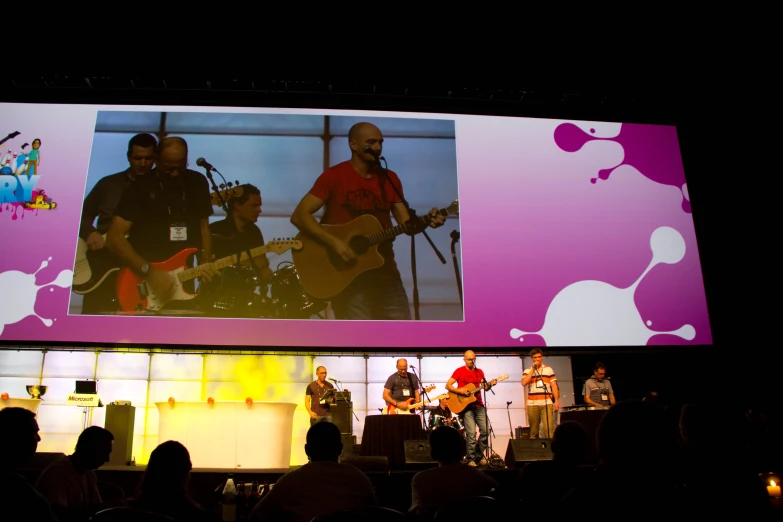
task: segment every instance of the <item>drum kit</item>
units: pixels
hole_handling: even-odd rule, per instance
[[[465,438],[465,429],[463,425],[459,420],[458,416],[454,415],[438,406],[426,406],[423,408],[425,415],[429,415],[427,422],[430,431],[443,426],[448,426],[458,430],[463,439]]]
[[[321,314],[326,308],[328,302],[313,298],[304,290],[294,265],[288,260],[279,264],[271,279],[271,297],[267,292],[256,271],[253,267],[243,265],[230,267],[223,270],[223,276],[216,290],[206,296],[204,311],[208,315],[237,318],[302,319],[309,319],[315,316],[323,318]]]

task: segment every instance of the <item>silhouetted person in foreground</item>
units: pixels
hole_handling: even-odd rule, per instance
[[[431,516],[441,507],[455,505],[473,496],[494,496],[499,484],[482,471],[462,463],[462,438],[458,431],[451,427],[445,426],[434,429],[430,435],[430,455],[438,463],[438,467],[423,470],[414,476],[411,483],[412,502],[409,512],[416,515]]]
[[[542,461],[532,462],[524,466],[520,472],[518,488],[519,497],[544,506],[551,506],[555,504],[577,486],[590,468],[580,468],[586,454],[588,436],[585,430],[581,424],[571,421],[566,421],[558,425],[554,432],[554,436],[550,446],[554,457],[551,461]]]
[[[132,507],[168,516],[177,520],[192,522],[220,522],[220,517],[202,509],[188,497],[186,492],[192,466],[188,450],[181,443],[174,441],[166,441],[155,448],[152,452],[140,486],[140,493],[137,499],[129,502]]]
[[[57,517],[63,521],[74,520],[85,520],[100,509],[111,506],[104,505],[98,489],[98,482],[95,470],[108,461],[112,450],[114,437],[108,430],[98,426],[90,426],[80,434],[73,454],[59,459],[44,469],[35,484],[35,488],[46,497]]]
[[[271,491],[263,497],[250,514],[250,520],[304,522],[308,522],[314,517],[343,510],[377,505],[373,487],[368,477],[356,467],[337,462],[343,448],[339,428],[333,423],[322,421],[311,426],[307,433],[305,451],[311,461],[278,479]]]
[[[732,513],[742,513],[743,518],[752,519],[769,515],[771,507],[767,492],[756,471],[749,466],[743,453],[735,453],[727,450],[727,441],[723,426],[739,426],[744,421],[739,411],[724,405],[717,407],[712,405],[691,403],[683,406],[680,417],[679,429],[683,447],[683,453],[685,496],[689,504],[694,510],[715,508],[723,512]]]
[[[19,522],[58,522],[45,498],[32,487],[17,471],[32,458],[36,451],[40,440],[38,423],[33,412],[22,408],[10,407],[0,410],[0,520]]]
[[[595,475],[565,497],[556,513],[558,517],[579,519],[584,517],[584,508],[599,501],[603,512],[628,518],[640,515],[650,519],[660,517],[670,518],[680,508],[681,472],[677,461],[678,445],[675,427],[669,424],[664,410],[645,401],[630,400],[620,402],[608,410],[600,424],[597,433],[597,447],[601,464]]]

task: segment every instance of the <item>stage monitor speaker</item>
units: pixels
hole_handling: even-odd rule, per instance
[[[330,408],[332,415],[332,422],[338,426],[342,435],[353,435],[352,402],[347,402],[339,401],[336,403],[331,405]]]
[[[505,459],[506,464],[508,468],[519,468],[525,463],[537,461],[546,461],[554,459],[551,449],[551,439],[511,439],[508,444]]]
[[[135,413],[135,407],[128,405],[117,405],[109,404],[106,408],[105,423],[104,427],[114,435],[113,448],[109,460],[109,465],[118,466],[127,466],[133,459],[133,455],[132,451],[134,435]]]
[[[430,456],[430,444],[428,440],[409,440],[404,441],[405,459],[405,467],[408,469],[425,469],[437,466],[437,462]]]
[[[341,458],[340,463],[347,464],[353,466],[366,473],[370,472],[383,473],[389,473],[390,469],[389,462],[389,458],[386,456],[352,456]]]

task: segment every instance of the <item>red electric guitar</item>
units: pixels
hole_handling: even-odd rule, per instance
[[[416,403],[412,403],[415,399],[412,397],[403,401],[398,401],[398,404],[408,404],[408,409],[404,410],[392,404],[388,404],[382,411],[382,415],[406,414],[410,414],[412,410],[419,408],[431,401],[423,401]],[[436,388],[435,384],[424,388],[424,393],[428,393]],[[437,400],[440,398],[432,399],[433,400]]]
[[[117,295],[120,309],[127,312],[148,310],[155,311],[163,309],[170,301],[192,299],[197,296],[186,292],[181,284],[202,275],[205,265],[200,265],[193,268],[186,268],[186,261],[189,256],[197,252],[197,248],[188,248],[178,253],[169,259],[159,263],[150,263],[150,267],[170,273],[175,278],[174,288],[171,296],[165,299],[157,297],[146,281],[127,268],[122,268],[118,274],[117,285]],[[301,241],[290,239],[284,240],[273,240],[265,245],[251,249],[250,252],[253,258],[272,252],[279,255],[291,249],[299,249],[302,245]],[[232,255],[214,261],[208,264],[220,269],[237,264],[237,255]],[[245,251],[242,255],[241,261],[246,261],[249,257]]]

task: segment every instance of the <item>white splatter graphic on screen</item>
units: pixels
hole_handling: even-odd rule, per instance
[[[510,331],[511,338],[522,341],[525,334],[540,334],[549,346],[589,346],[646,345],[652,336],[660,334],[672,334],[687,340],[695,339],[695,329],[690,325],[685,325],[673,332],[656,332],[648,329],[635,304],[634,293],[640,282],[654,266],[660,263],[675,264],[682,260],[686,250],[685,241],[678,231],[669,227],[660,227],[653,232],[650,239],[653,256],[652,261],[635,283],[624,289],[617,288],[604,282],[591,280],[574,283],[560,291],[555,297],[548,308],[543,328],[537,332],[524,332],[515,328]]]
[[[38,293],[40,289],[54,285],[63,288],[68,288],[72,285],[73,272],[69,270],[64,270],[60,272],[54,281],[40,286],[36,285],[36,274],[48,265],[52,258],[50,256],[47,261],[43,261],[37,271],[31,274],[13,270],[0,273],[0,294],[3,298],[0,302],[0,335],[2,335],[5,326],[14,324],[30,316],[38,317],[47,328],[53,324],[53,320],[40,317],[35,313],[35,306]]]

